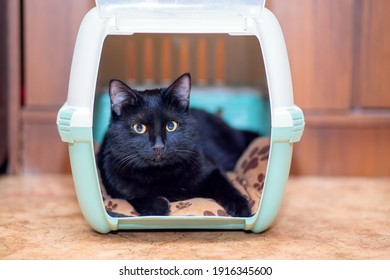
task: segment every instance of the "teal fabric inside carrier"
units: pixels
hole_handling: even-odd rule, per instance
[[[267,98],[261,96],[258,90],[251,88],[242,88],[216,87],[198,88],[196,87],[191,90],[190,105],[191,107],[205,110],[211,113],[219,115],[225,121],[233,128],[247,130],[259,133],[263,136],[270,136],[270,106]],[[102,142],[110,120],[111,112],[109,93],[105,91],[96,96],[94,109],[93,130],[93,136],[95,141],[99,144]]]

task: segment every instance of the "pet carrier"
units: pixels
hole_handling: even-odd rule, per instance
[[[302,110],[294,105],[292,85],[288,57],[281,29],[278,22],[272,13],[264,7],[265,0],[186,1],[182,0],[96,0],[96,6],[85,16],[80,27],[75,46],[71,70],[67,101],[58,112],[57,125],[62,141],[68,143],[72,173],[77,196],[82,212],[91,227],[102,233],[118,230],[173,229],[239,229],[260,232],[266,230],[271,224],[278,212],[283,196],[289,172],[294,142],[299,142],[304,129],[304,120]],[[117,35],[130,36],[135,34],[226,34],[234,36],[255,36],[259,41],[263,58],[269,95],[270,137],[265,141],[261,140],[250,146],[237,163],[238,167],[232,179],[243,185],[245,190],[250,185],[259,192],[258,201],[252,205],[254,212],[252,216],[243,218],[218,215],[218,208],[214,211],[204,211],[205,215],[186,214],[163,216],[112,215],[117,205],[116,200],[110,200],[102,190],[95,158],[93,130],[98,111],[94,109],[97,101],[95,96],[99,63],[105,38],[109,35]],[[184,208],[189,202],[177,202],[176,208]],[[261,166],[266,171],[263,175],[258,170]]]

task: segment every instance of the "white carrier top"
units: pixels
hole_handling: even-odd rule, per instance
[[[159,19],[166,17],[168,20],[171,13],[181,13],[187,16],[194,17],[200,16],[203,18],[207,17],[236,16],[256,18],[260,17],[262,11],[264,7],[266,0],[189,0],[96,0],[96,5],[98,8],[101,17],[105,17],[128,18],[129,16],[140,15],[143,17],[146,15],[158,15]]]

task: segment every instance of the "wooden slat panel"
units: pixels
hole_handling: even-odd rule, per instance
[[[166,36],[165,35],[162,39],[161,56],[161,79],[163,83],[167,83],[171,82],[172,78],[172,68],[173,64],[172,49],[172,41],[170,37]]]
[[[142,75],[142,68],[138,67],[143,58],[139,56],[139,51],[142,47],[142,42],[134,41],[132,36],[113,36],[107,36],[104,42],[100,61],[97,82],[97,89],[99,93],[103,90],[106,90],[110,80],[115,78],[120,80],[134,82]],[[135,54],[131,49],[135,49]]]
[[[367,0],[360,0],[357,12],[356,45],[358,50],[355,64],[356,74],[356,78],[354,81],[354,90],[356,93],[355,106],[366,108],[390,108],[390,34],[389,30],[390,24],[390,18],[389,14],[390,8],[390,1],[386,0],[377,0],[373,1]]]
[[[70,0],[66,1],[58,0],[30,0],[23,1],[24,7],[24,30],[25,46],[24,50],[25,58],[25,73],[26,106],[60,106],[66,98],[71,62],[75,40],[80,23],[83,17],[90,8],[94,6],[94,0]]]
[[[207,62],[208,64],[208,59],[207,55],[208,55],[207,45],[207,41],[206,37],[199,37],[197,41],[196,59],[197,63],[197,83],[201,85],[203,85],[207,83],[208,79],[208,67]]]
[[[280,21],[284,34],[290,61],[293,81],[295,102],[304,108],[335,109],[348,109],[351,105],[352,64],[353,36],[353,16],[354,0],[329,0],[325,1],[317,0],[305,0],[295,1],[274,0],[267,1],[267,5]]]
[[[109,80],[113,77],[132,81],[135,73],[135,81],[140,84],[145,83],[143,75],[145,50],[144,45],[144,38],[151,37],[154,41],[154,60],[153,64],[154,72],[153,81],[166,83],[186,72],[191,72],[194,84],[198,81],[199,62],[201,64],[200,69],[207,69],[201,71],[201,79],[207,81],[211,86],[222,82],[226,85],[245,86],[254,86],[263,87],[265,82],[264,68],[258,41],[255,37],[248,37],[221,35],[194,35],[176,34],[172,35],[148,34],[136,34],[131,36],[108,36],[104,44],[99,71],[98,87],[106,87]],[[207,55],[197,53],[198,40],[202,36],[204,46],[199,50]],[[136,54],[132,54],[132,48],[136,48]],[[135,70],[133,63],[136,59]],[[169,76],[169,70],[171,79],[165,78]],[[197,56],[201,57],[200,62]]]
[[[390,147],[389,143],[390,135],[390,130],[388,126],[365,126],[361,127],[355,126],[337,126],[331,127],[319,126],[317,127],[307,127],[302,138],[302,141],[294,146],[294,150],[291,173],[296,175],[351,176],[390,176]]]
[[[125,67],[126,71],[126,76],[127,80],[131,83],[133,83],[136,81],[137,73],[137,68],[138,58],[136,44],[135,40],[132,38],[126,41],[126,55],[125,53],[127,63],[126,63]]]
[[[262,58],[260,45],[257,38],[253,36],[247,36],[243,37],[239,36],[225,36],[224,39],[225,63],[225,81],[227,85],[242,86],[266,86],[266,81],[264,73],[264,64]]]
[[[178,64],[179,62],[178,70],[179,68],[179,74],[182,74],[186,72],[189,72],[191,68],[190,59],[190,41],[188,37],[181,37],[180,41],[179,52],[179,59]]]
[[[372,111],[368,112],[366,110],[360,111],[355,112],[355,111],[345,114],[338,114],[325,112],[319,113],[315,113],[308,111],[305,112],[305,117],[306,127],[352,127],[357,128],[366,127],[376,128],[374,127],[388,128],[390,131],[390,114],[379,112]]]
[[[223,84],[225,81],[225,45],[224,38],[222,37],[217,37],[215,43],[215,83],[219,84]]]
[[[154,68],[155,63],[154,58],[154,45],[153,38],[149,36],[148,36],[144,38],[143,47],[143,74],[144,82],[147,83],[153,83],[155,77],[154,72]]]

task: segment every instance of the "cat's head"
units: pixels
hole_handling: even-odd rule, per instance
[[[118,154],[124,162],[118,165],[134,168],[145,168],[151,166],[167,166],[190,163],[197,155],[198,140],[197,123],[189,113],[189,101],[191,85],[191,78],[189,74],[184,74],[166,88],[139,91],[131,88],[119,80],[111,80],[109,87],[109,91],[111,102],[112,116],[107,135],[108,144],[113,152]]]

